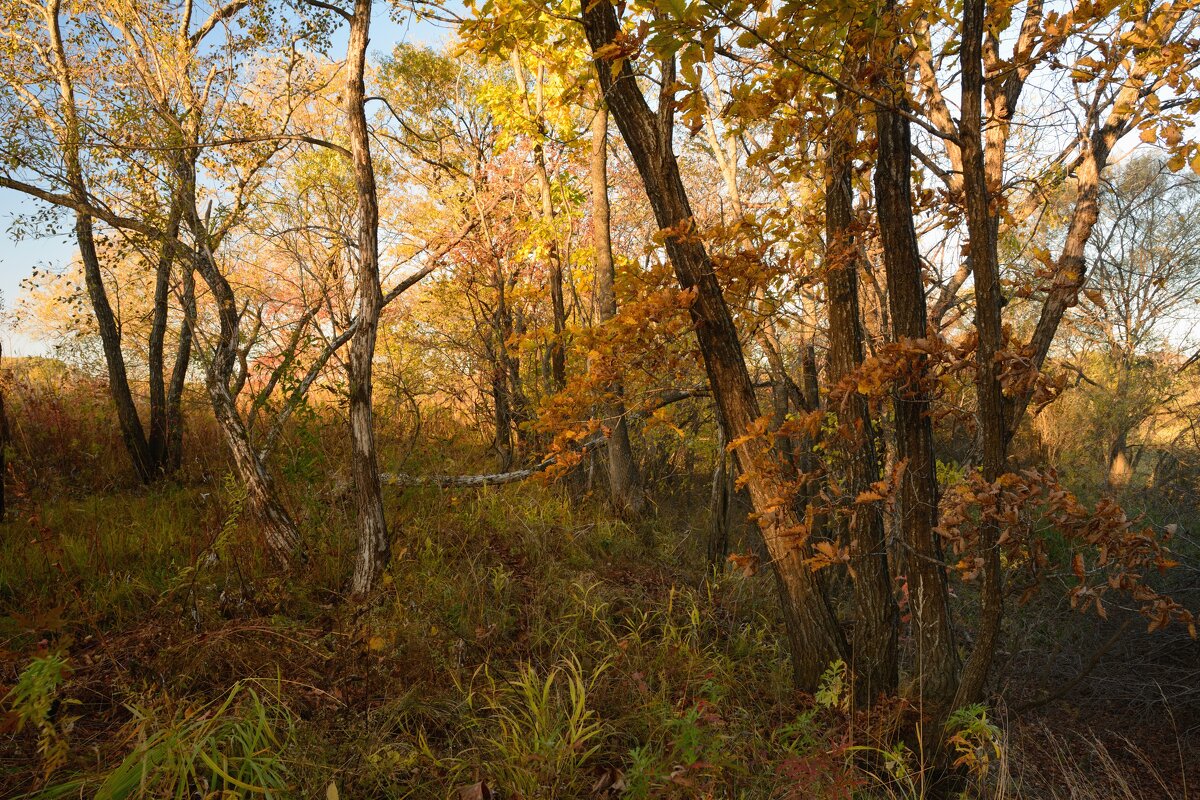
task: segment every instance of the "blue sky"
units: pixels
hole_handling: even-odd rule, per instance
[[[34,268],[62,270],[69,264],[75,252],[70,235],[54,237],[15,239],[10,231],[16,218],[36,211],[39,204],[16,192],[0,188],[0,295],[3,299],[5,321],[0,324],[0,336],[6,356],[41,355],[49,352],[46,344],[12,329],[7,318],[18,302],[22,281],[29,277]],[[395,21],[390,18],[388,3],[376,3],[376,11],[373,17],[370,48],[374,55],[386,54],[400,42],[437,46],[449,38],[450,32],[446,27],[428,22]],[[345,45],[345,29],[333,41],[333,53],[339,53]],[[64,217],[63,231],[70,233],[70,220]]]

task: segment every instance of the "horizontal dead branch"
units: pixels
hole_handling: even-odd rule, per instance
[[[428,475],[418,476],[401,473],[381,473],[380,480],[383,485],[400,487],[479,488],[519,482],[535,476],[557,463],[560,454],[552,454],[535,466],[518,470],[498,473],[467,475]],[[677,390],[667,390],[661,393],[652,404],[627,415],[631,419],[640,419],[648,417],[656,411],[677,402],[688,399],[712,396],[707,387]],[[607,442],[607,437],[604,432],[597,432],[580,442],[577,453],[585,453]],[[769,384],[755,384],[757,388]]]
[[[383,473],[380,477],[381,484],[404,487],[475,488],[518,482],[530,478],[554,465],[558,459],[558,454],[552,454],[535,466],[519,470],[499,473],[472,475],[436,475],[414,476],[401,473]],[[602,431],[588,437],[581,442],[578,452],[585,453],[605,442],[606,438]]]

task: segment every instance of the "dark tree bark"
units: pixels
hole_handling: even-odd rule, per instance
[[[858,108],[841,95],[829,128],[825,172],[826,256],[825,263],[829,321],[829,383],[834,386],[863,363],[863,338],[860,319],[858,283],[858,247],[853,229],[852,150],[857,134],[854,122]],[[866,706],[880,696],[894,694],[898,678],[897,648],[898,610],[891,585],[881,507],[875,503],[855,505],[847,522],[853,580],[855,619],[851,648],[855,705]],[[848,497],[854,500],[879,479],[876,438],[867,398],[851,389],[838,412],[844,429],[849,433],[845,481]]]
[[[614,319],[618,311],[615,290],[615,269],[611,239],[610,208],[608,194],[607,159],[608,109],[600,100],[592,124],[592,149],[590,171],[592,198],[592,216],[597,302],[600,322]],[[645,503],[641,479],[631,448],[621,383],[617,382],[607,388],[612,398],[604,414],[612,423],[607,445],[607,469],[611,502],[619,513],[641,514]]]
[[[722,424],[718,418],[714,426],[716,430],[716,451],[711,485],[709,526],[706,544],[706,554],[710,568],[717,568],[724,562],[729,552],[730,536],[733,520],[734,494],[734,477],[726,447],[727,443]]]
[[[166,396],[166,422],[167,438],[166,453],[168,474],[176,472],[181,467],[183,450],[182,442],[183,428],[182,400],[186,385],[187,374],[190,366],[196,310],[194,264],[189,261],[183,265],[180,295],[180,302],[183,309],[183,319],[177,341],[176,358]]]
[[[352,594],[361,595],[371,590],[380,578],[389,558],[390,542],[381,492],[373,423],[372,394],[372,371],[378,325],[383,299],[380,283],[378,253],[378,197],[370,149],[370,138],[365,109],[366,98],[364,77],[372,6],[371,0],[355,0],[348,45],[346,98],[350,146],[359,216],[357,279],[359,324],[350,343],[349,364],[349,387],[352,454],[351,469],[355,487],[358,533],[351,587]]]
[[[503,341],[487,345],[487,353],[491,362],[491,390],[494,410],[495,426],[493,446],[499,458],[501,470],[506,470],[512,465],[514,457],[512,413],[509,404],[506,371],[496,351],[504,346]],[[493,318],[493,326],[497,325]]]
[[[985,481],[995,482],[1005,470],[1008,439],[1005,428],[1005,409],[996,355],[1003,348],[1002,309],[998,255],[998,219],[989,206],[993,192],[1000,186],[989,186],[982,129],[984,81],[982,52],[985,20],[985,0],[963,0],[962,75],[962,117],[960,125],[964,192],[971,264],[975,288],[977,344],[976,359],[978,419],[982,449],[982,470]],[[981,615],[974,647],[964,667],[954,706],[977,701],[986,683],[1000,631],[1003,609],[1003,598],[998,521],[984,518],[980,531],[980,554],[983,560],[980,591]],[[993,165],[991,172],[997,175],[1000,165]]]
[[[146,483],[152,482],[158,475],[156,460],[153,455],[132,394],[121,344],[121,332],[109,301],[94,235],[93,219],[89,216],[81,213],[76,215],[75,234],[83,268],[88,295],[95,317],[107,368],[110,395],[115,406],[124,444],[131,457],[139,479]],[[79,196],[80,202],[86,202],[86,196]]]
[[[149,375],[150,399],[149,432],[143,425],[130,385],[122,345],[122,332],[110,302],[104,280],[92,217],[77,208],[89,205],[90,197],[81,159],[82,133],[74,87],[62,37],[59,18],[61,2],[53,0],[45,8],[47,30],[50,34],[54,57],[53,67],[60,95],[63,116],[61,133],[66,180],[72,198],[77,205],[75,217],[75,236],[84,270],[86,288],[96,320],[109,379],[109,391],[115,406],[124,444],[139,478],[143,483],[151,483],[169,473],[178,461],[169,451],[169,444],[176,439],[169,425],[172,421],[181,422],[177,405],[172,415],[164,385],[163,344],[166,327],[174,236],[179,226],[178,198],[173,198],[157,270],[152,325],[149,340]],[[187,354],[183,353],[183,363],[186,370]]]
[[[626,59],[617,67],[602,57],[595,60],[606,101],[638,169],[659,227],[666,232],[665,246],[681,287],[695,296],[689,309],[712,392],[736,448],[738,467],[746,481],[778,582],[797,685],[807,689],[815,688],[828,664],[846,654],[844,637],[829,604],[821,579],[806,563],[812,552],[805,530],[790,504],[781,501],[787,493],[771,445],[755,435],[760,412],[737,332],[705,247],[691,232],[693,217],[680,176],[672,140],[674,110],[669,90],[662,95],[657,115],[650,108]],[[592,3],[581,1],[583,25],[593,53],[613,43],[620,25],[610,0]]]
[[[935,535],[938,496],[924,356],[918,356],[908,383],[893,390],[897,460],[905,464],[899,491],[899,522],[906,553],[907,579],[915,641],[917,690],[925,709],[939,715],[948,708],[958,684],[958,658],[953,641],[945,573]],[[883,73],[881,92],[884,103],[876,106],[878,149],[875,177],[876,202],[890,310],[896,341],[919,339],[927,336],[927,311],[919,250],[913,220],[911,131],[907,118],[893,110],[907,107],[904,84],[905,66],[889,42],[876,54]]]

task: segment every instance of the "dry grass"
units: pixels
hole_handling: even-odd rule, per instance
[[[352,513],[333,492],[345,436],[337,419],[310,419],[290,434],[278,464],[313,557],[301,575],[281,576],[260,559],[252,523],[239,517],[216,440],[203,440],[204,417],[194,419],[189,466],[175,483],[146,490],[132,485],[102,396],[82,384],[59,392],[35,387],[13,403],[20,436],[12,475],[21,492],[0,551],[0,695],[39,657],[58,653],[70,667],[62,684],[34,705],[66,746],[48,777],[35,723],[14,731],[13,716],[0,723],[0,798],[57,786],[86,797],[157,752],[146,743],[205,742],[266,783],[286,782],[285,797],[321,797],[332,782],[346,798],[454,798],[462,787],[484,783],[500,797],[557,798],[918,798],[932,772],[893,735],[911,715],[901,704],[867,718],[842,711],[835,682],[816,700],[792,692],[769,577],[708,573],[703,559],[704,487],[674,481],[676,497],[640,528],[615,520],[593,500],[534,483],[460,494],[426,489],[388,495],[397,552],[382,588],[364,604],[351,604],[342,596],[353,529]],[[966,797],[1191,800],[1177,766],[1194,745],[1186,730],[1173,730],[1159,703],[1155,743],[1088,727],[1089,719],[1053,705],[1033,722],[1010,722],[1003,735],[980,723],[971,740],[988,760],[968,785]],[[172,773],[156,773],[159,787],[225,780],[171,743]],[[446,447],[436,454],[440,471],[479,456]],[[404,431],[383,431],[400,456],[417,460]],[[50,434],[55,424],[75,438],[66,446]],[[252,754],[233,752],[246,741],[267,742]],[[253,701],[237,687],[258,687]],[[90,466],[106,451],[103,470]]]

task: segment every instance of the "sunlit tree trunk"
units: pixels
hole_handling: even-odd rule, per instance
[[[357,266],[358,326],[350,343],[349,364],[349,392],[352,454],[351,468],[355,491],[358,532],[351,586],[352,593],[361,595],[375,586],[388,562],[390,543],[380,485],[373,422],[372,395],[372,371],[379,317],[383,299],[380,284],[378,253],[379,210],[365,106],[365,68],[372,5],[371,0],[356,0],[350,24],[347,65],[346,104],[350,145],[358,209],[358,261]]]
[[[600,321],[608,321],[616,316],[615,269],[611,238],[607,167],[608,110],[601,100],[598,105],[592,124],[592,149],[590,169],[592,196],[592,215],[597,303]],[[641,480],[630,443],[622,386],[619,382],[607,387],[612,398],[604,415],[612,422],[606,448],[610,495],[614,507],[621,512],[641,513],[644,505],[644,495]]]
[[[215,419],[229,449],[237,473],[247,493],[247,507],[260,524],[269,554],[280,566],[293,567],[305,557],[298,529],[279,497],[273,481],[262,459],[253,446],[231,390],[234,368],[237,363],[240,331],[240,316],[233,288],[217,266],[209,230],[196,205],[195,163],[196,153],[192,150],[186,158],[181,154],[176,169],[184,205],[184,219],[193,241],[195,268],[208,287],[215,305],[219,324],[218,334],[206,371],[206,385]],[[195,325],[194,301],[187,310],[189,328]]]
[[[183,310],[183,318],[177,340],[176,357],[166,395],[166,419],[167,441],[166,449],[167,471],[171,474],[180,468],[183,454],[183,425],[182,402],[191,361],[195,312],[195,281],[194,264],[190,261],[182,265],[180,300]]]
[[[149,431],[147,445],[150,456],[159,469],[165,472],[173,471],[179,465],[179,454],[174,447],[182,442],[181,433],[177,441],[173,427],[181,424],[180,396],[170,391],[165,375],[165,349],[171,281],[182,210],[177,198],[172,197],[172,203],[155,273],[155,287],[148,352],[148,373],[150,408]],[[186,369],[187,358],[190,354],[190,347],[180,350],[177,360]]]

